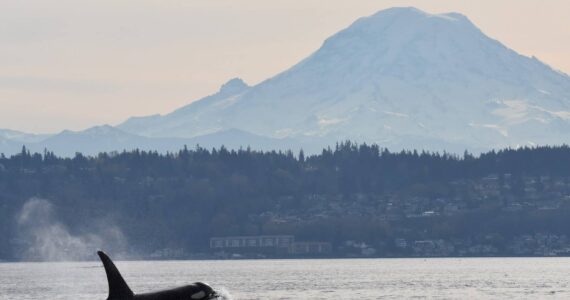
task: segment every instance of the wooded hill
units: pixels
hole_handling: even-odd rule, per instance
[[[462,156],[414,151],[391,152],[378,146],[345,142],[307,158],[303,153],[216,149],[209,150],[198,147],[164,155],[154,152],[137,151],[117,153],[104,153],[89,158],[78,153],[74,158],[60,158],[47,151],[42,154],[30,153],[24,148],[20,154],[9,157],[0,156],[0,259],[17,259],[19,249],[29,243],[19,235],[18,218],[25,203],[35,197],[46,199],[53,205],[57,220],[75,234],[88,233],[100,219],[119,228],[128,240],[128,251],[147,253],[166,247],[179,247],[191,252],[207,252],[208,239],[213,236],[271,234],[295,234],[298,239],[329,241],[338,246],[347,240],[362,241],[389,250],[395,238],[461,238],[483,234],[500,234],[501,241],[526,232],[545,231],[563,234],[570,233],[570,210],[563,203],[558,209],[539,215],[524,210],[514,213],[506,213],[503,207],[523,201],[544,201],[546,197],[566,198],[570,172],[570,148],[566,146],[511,149],[489,152],[476,156],[466,153]],[[414,202],[418,211],[436,211],[452,202],[459,208],[457,214],[427,218],[407,218],[405,211]],[[495,181],[497,192],[489,195],[477,188],[487,177]],[[335,215],[326,207],[334,202],[341,206],[344,213]],[[529,196],[529,177],[532,181],[534,197]],[[562,186],[560,192],[550,193],[555,186]]]

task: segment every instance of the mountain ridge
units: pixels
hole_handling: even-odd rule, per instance
[[[274,138],[317,137],[329,142],[347,139],[378,143],[397,148],[402,146],[401,137],[417,138],[419,143],[407,142],[418,148],[432,149],[444,143],[460,144],[468,149],[505,147],[512,146],[564,142],[559,136],[542,137],[539,132],[554,132],[569,129],[565,116],[570,112],[570,77],[533,58],[521,55],[494,39],[488,37],[465,16],[457,13],[429,14],[414,8],[392,8],[359,19],[346,28],[328,38],[317,51],[294,66],[242,92],[214,103],[204,98],[178,110],[176,125],[159,128],[164,124],[168,124],[170,115],[161,116],[164,123],[152,123],[152,136],[171,134],[193,136],[231,127]],[[435,141],[427,144],[419,140],[426,137]],[[546,122],[560,130],[547,130]],[[525,118],[516,118],[522,111],[526,113]],[[149,131],[134,131],[145,134]]]
[[[244,147],[248,142],[246,134],[237,134],[231,139],[227,132],[234,129],[251,135],[252,140],[266,139],[264,144],[280,147],[318,149],[345,140],[378,144],[391,149],[412,148],[439,151],[461,152],[465,149],[476,152],[498,148],[567,143],[570,130],[570,77],[533,57],[524,56],[486,35],[464,15],[457,13],[431,14],[411,7],[387,9],[357,20],[347,27],[327,38],[317,50],[290,68],[251,87],[239,78],[230,79],[215,93],[165,114],[130,118],[115,127],[140,139],[194,139],[211,135],[223,136],[234,141],[241,139]]]
[[[0,134],[0,153],[7,155],[19,153],[24,145],[28,151],[35,153],[42,153],[47,150],[64,157],[72,157],[77,153],[93,156],[103,152],[116,152],[137,150],[146,151],[156,151],[160,153],[170,152],[174,153],[186,147],[194,148],[198,146],[208,149],[224,147],[231,149],[250,148],[254,150],[262,150],[266,151],[275,150],[300,150],[300,147],[294,147],[295,142],[287,139],[274,139],[256,135],[233,128],[210,134],[189,138],[151,138],[129,133],[109,125],[99,125],[79,131],[64,130],[39,141],[34,142],[13,140],[4,138]]]

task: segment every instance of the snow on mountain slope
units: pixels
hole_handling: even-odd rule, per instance
[[[146,136],[157,137],[194,137],[213,133],[232,128],[232,126],[227,126],[223,119],[215,120],[211,120],[210,116],[217,111],[232,105],[240,96],[250,88],[245,82],[238,78],[234,78],[223,85],[218,93],[204,98],[191,104],[181,108],[165,116],[155,115],[144,117],[135,117],[131,118],[122,124],[118,126],[120,129]],[[192,127],[191,131],[187,130],[190,123]],[[211,123],[220,124],[212,126]]]
[[[253,87],[248,87],[240,81],[232,80],[226,86],[237,86],[228,91],[223,87],[219,93],[195,102],[167,115],[131,119],[119,126],[122,130],[151,137],[191,137],[233,128],[273,138],[286,137],[300,139],[313,138],[328,142],[349,139],[376,143],[395,148],[404,146],[432,149],[448,144],[457,145],[470,149],[488,149],[498,147],[539,144],[559,144],[570,140],[570,77],[549,67],[538,60],[520,55],[485,35],[464,16],[456,13],[440,14],[429,14],[413,8],[393,8],[359,19],[350,26],[326,40],[320,49],[290,69]]]

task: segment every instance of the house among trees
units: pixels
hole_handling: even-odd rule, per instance
[[[332,245],[328,242],[295,242],[295,237],[291,235],[262,235],[260,236],[240,236],[218,237],[214,237],[210,239],[210,249],[243,253],[283,254],[298,255],[309,255],[330,254],[332,251]]]

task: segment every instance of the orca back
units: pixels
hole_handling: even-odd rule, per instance
[[[118,270],[110,258],[102,251],[98,251],[97,253],[101,260],[103,264],[107,277],[109,289],[109,294],[107,300],[123,300],[134,299],[134,294],[127,284]]]

